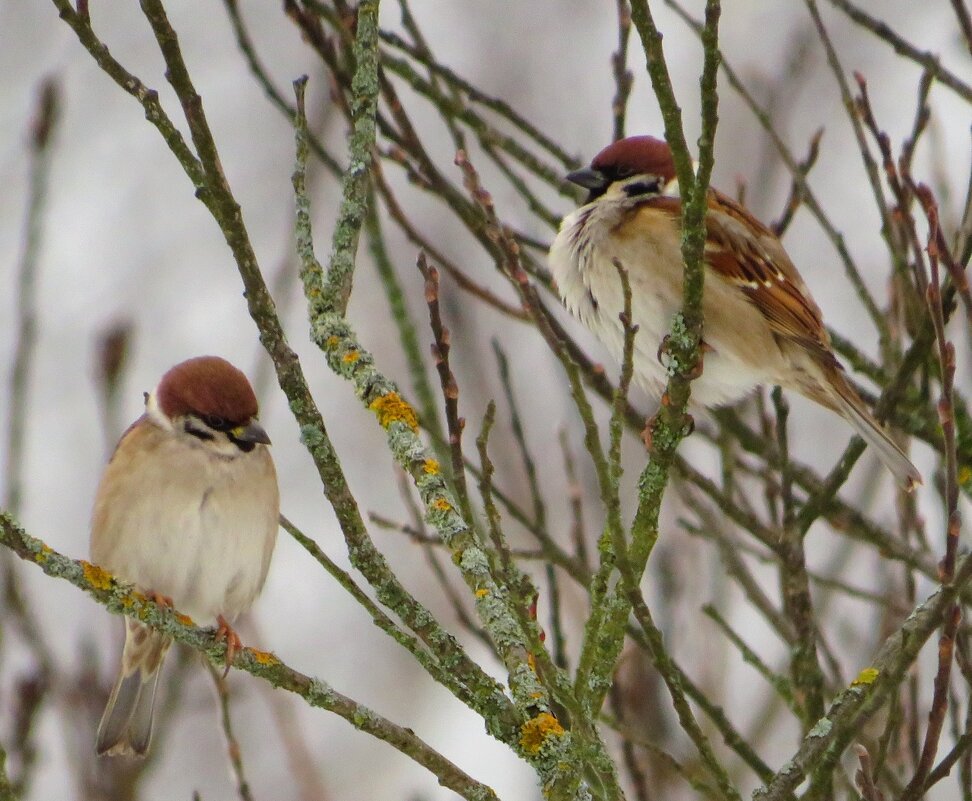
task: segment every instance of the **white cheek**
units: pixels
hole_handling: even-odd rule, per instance
[[[157,395],[157,390],[147,394],[145,405],[146,415],[151,421],[161,428],[168,431],[174,430],[173,425],[168,416],[163,413],[158,404]]]

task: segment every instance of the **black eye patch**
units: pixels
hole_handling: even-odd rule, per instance
[[[646,194],[657,194],[660,186],[660,182],[658,178],[653,178],[640,181],[633,182],[624,186],[624,191],[628,197],[633,197]]]
[[[183,427],[186,433],[205,441],[210,441],[214,439],[213,434],[208,431],[194,427],[191,419],[187,419],[185,422]]]
[[[250,441],[238,439],[229,433],[227,435],[230,441],[242,451],[246,453],[252,452],[255,447],[255,443]]]

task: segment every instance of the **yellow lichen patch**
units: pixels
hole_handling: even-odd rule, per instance
[[[269,666],[278,664],[279,660],[273,653],[254,649],[249,649],[252,658],[258,663],[265,666]]]
[[[871,667],[862,670],[850,685],[853,686],[864,686],[872,684],[876,680],[880,673],[878,669]]]
[[[528,653],[527,658],[527,662],[530,669],[536,674],[536,659],[534,653]]]
[[[376,399],[370,404],[370,408],[375,412],[382,427],[387,429],[393,422],[402,422],[414,431],[418,431],[418,423],[416,415],[410,405],[395,392],[391,392]]]
[[[424,461],[422,469],[425,474],[430,475],[438,475],[440,472],[440,466],[438,460],[430,458]]]
[[[431,502],[432,508],[438,511],[442,512],[446,512],[451,511],[453,507],[448,501],[443,498],[438,498]]]
[[[971,479],[972,481],[972,469],[967,466],[963,466],[958,470],[957,479],[959,484],[964,485],[968,484]]]
[[[195,625],[193,619],[187,615],[179,613],[176,613],[175,617],[177,621],[184,625],[189,626]]]
[[[536,754],[540,751],[548,737],[555,736],[562,736],[565,732],[558,720],[551,714],[546,711],[525,722],[521,728],[520,744],[524,751],[530,754]]]
[[[360,359],[360,353],[356,350],[351,350],[342,356],[342,362],[350,364],[354,363]]]
[[[325,347],[331,350],[335,349],[340,343],[340,339],[335,335],[333,335],[328,337],[325,341]]]
[[[37,555],[36,560],[36,564],[42,564],[46,562],[50,554],[53,553],[53,549],[44,543],[41,547]]]
[[[476,597],[481,599],[489,595],[489,590],[485,588],[480,588],[475,591]]]
[[[110,588],[112,584],[112,575],[98,566],[82,560],[81,563],[85,578],[92,587],[99,590],[105,590]]]

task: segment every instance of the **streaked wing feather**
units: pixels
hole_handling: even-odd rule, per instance
[[[706,262],[721,278],[738,286],[764,316],[777,336],[799,342],[829,361],[829,338],[824,327],[820,310],[812,299],[804,282],[779,241],[772,232],[740,205],[718,191],[710,189],[710,201],[706,221],[707,225]],[[644,205],[677,217],[682,212],[680,199],[672,197],[659,197],[644,201]]]

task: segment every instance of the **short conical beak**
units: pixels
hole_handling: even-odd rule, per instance
[[[239,426],[231,430],[230,434],[236,439],[243,442],[258,443],[270,445],[271,441],[268,435],[262,426],[256,420],[252,420],[244,426]]]
[[[584,168],[570,173],[565,176],[567,180],[589,190],[595,191],[599,191],[606,188],[606,180],[604,176],[600,171],[590,168]]]

